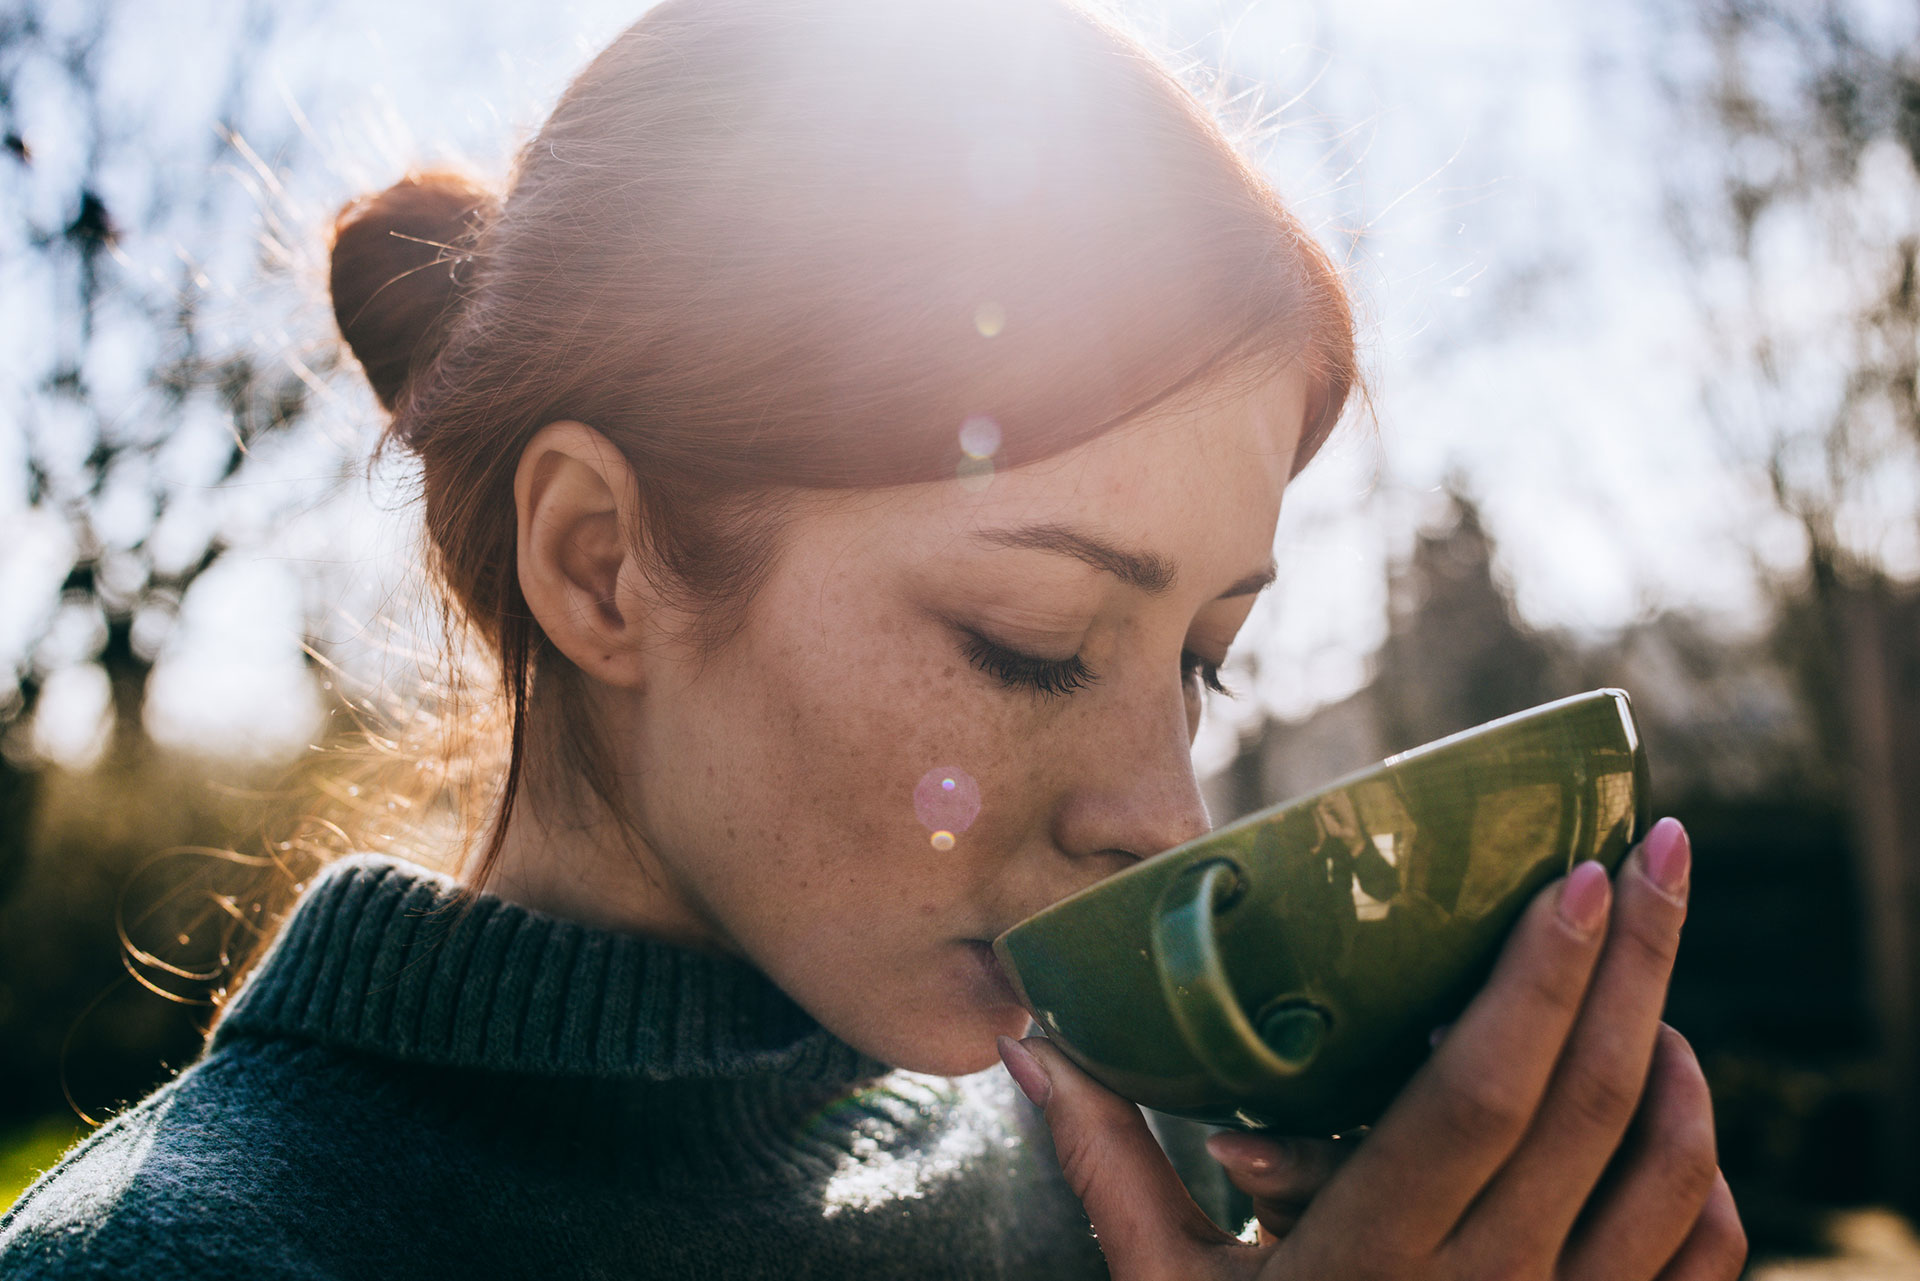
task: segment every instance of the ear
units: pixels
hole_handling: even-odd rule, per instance
[[[638,488],[625,457],[598,432],[577,421],[557,421],[544,426],[522,451],[514,482],[517,523],[517,572],[524,598],[544,633],[564,655],[588,675],[612,686],[637,689],[644,685],[644,660],[659,625],[649,605],[646,576],[634,550],[638,516]]]

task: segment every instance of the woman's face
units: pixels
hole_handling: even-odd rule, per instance
[[[990,940],[1036,910],[1210,827],[1189,757],[1206,677],[1223,659],[1271,571],[1276,520],[1306,408],[1305,378],[1294,370],[1251,393],[1153,414],[1048,460],[995,474],[983,487],[958,481],[803,497],[740,632],[703,661],[661,655],[616,736],[637,767],[633,810],[677,906],[763,971],[826,1027],[858,1049],[898,1066],[949,1075],[978,1071],[995,1061],[994,1036],[1022,1034],[1028,1020],[991,961]]]

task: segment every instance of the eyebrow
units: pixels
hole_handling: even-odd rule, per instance
[[[1057,524],[1042,524],[976,532],[977,539],[1001,547],[1042,551],[1069,556],[1151,595],[1161,595],[1171,589],[1177,576],[1170,561],[1154,553],[1125,550],[1099,537]],[[1276,580],[1277,568],[1271,560],[1266,566],[1232,585],[1215,599],[1255,594]]]

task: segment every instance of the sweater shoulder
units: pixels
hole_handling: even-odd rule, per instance
[[[278,1092],[284,1074],[244,1043],[207,1056],[90,1136],[35,1182],[0,1219],[0,1272],[12,1281],[44,1278],[261,1279],[265,1281],[332,1281],[341,1274],[304,1245],[298,1223],[306,1208],[287,1192],[299,1162],[285,1143]]]

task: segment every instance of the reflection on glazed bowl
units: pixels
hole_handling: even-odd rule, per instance
[[[1337,1134],[1374,1120],[1428,1053],[1430,1030],[1453,1020],[1484,981],[1510,928],[1535,892],[1585,858],[1614,869],[1651,822],[1647,762],[1625,692],[1609,688],[1550,703],[1429,744],[1153,857],[1025,920],[995,940],[995,951],[1039,1025],[1074,1061],[1121,1095],[1159,1110],[1209,1122],[1306,1134]]]

